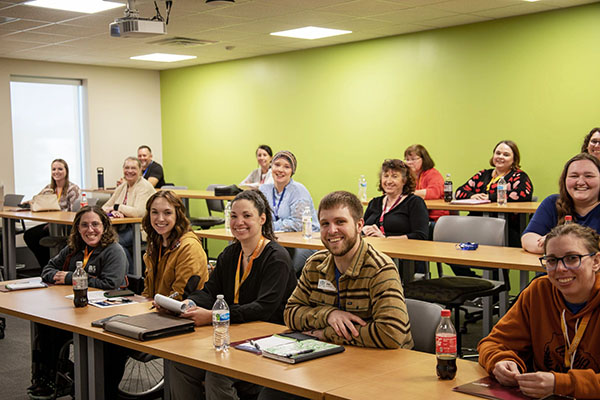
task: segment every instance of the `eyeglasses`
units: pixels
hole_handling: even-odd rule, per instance
[[[94,228],[92,229],[97,229],[101,227],[103,223],[99,222],[92,222],[91,224],[85,223],[80,223],[79,225],[80,229],[86,230],[87,229],[90,227]]]
[[[412,158],[408,159],[408,158],[404,160],[405,163],[414,162],[419,161],[417,160],[421,160],[421,157],[416,157]]]
[[[589,144],[592,146],[596,146],[600,145],[600,140],[594,139],[595,140],[590,140]]]
[[[582,255],[576,254],[572,254],[561,257],[545,256],[539,258],[542,267],[549,271],[553,271],[557,269],[560,261],[562,261],[563,265],[566,269],[573,270],[577,270],[581,265],[581,261],[583,257],[589,256],[593,256],[597,254],[596,252]]]

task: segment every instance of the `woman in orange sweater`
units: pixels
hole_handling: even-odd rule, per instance
[[[496,325],[490,334],[480,342],[478,347],[480,364],[503,385],[518,386],[525,395],[538,398],[553,394],[571,396],[580,399],[600,399],[600,342],[597,338],[600,334],[600,278],[598,272],[600,268],[600,237],[593,229],[577,224],[569,223],[556,226],[546,237],[544,248],[545,255],[539,259],[549,274],[534,280],[521,294],[514,306]]]

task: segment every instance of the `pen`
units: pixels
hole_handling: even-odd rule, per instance
[[[311,353],[315,350],[313,349],[304,349],[306,350],[302,350],[288,353],[284,354],[284,357],[290,358],[295,356],[305,354]]]
[[[173,299],[179,295],[179,294],[176,290],[175,292],[168,296],[168,298],[169,298]],[[157,306],[153,305],[150,308],[151,311],[153,309]]]
[[[251,345],[257,349],[259,351],[261,351],[261,349],[258,343],[253,340],[249,340],[250,345]]]

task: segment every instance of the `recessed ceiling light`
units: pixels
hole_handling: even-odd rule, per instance
[[[130,57],[130,59],[135,60],[147,61],[166,62],[173,62],[192,59],[198,58],[195,56],[183,55],[160,53],[152,53],[152,54]]]
[[[523,1],[530,2],[536,2],[540,0],[525,0]]]
[[[340,35],[352,33],[352,31],[342,30],[310,26],[300,28],[284,31],[270,33],[271,35],[305,39],[316,39]]]
[[[25,5],[69,11],[84,13],[95,13],[124,6],[126,4],[107,1],[97,0],[32,0],[24,3]]]

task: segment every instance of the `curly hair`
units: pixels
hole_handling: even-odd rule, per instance
[[[382,177],[384,173],[391,170],[395,171],[400,172],[404,181],[402,192],[403,196],[414,192],[416,185],[416,181],[414,176],[411,172],[410,168],[402,161],[398,159],[386,159],[382,164],[379,176],[378,190],[381,192],[384,192],[382,185]]]
[[[560,224],[553,228],[546,236],[544,244],[544,254],[546,254],[547,245],[551,239],[571,234],[573,234],[584,242],[587,252],[594,253],[600,252],[600,235],[593,229],[589,227],[574,223],[568,224]]]
[[[495,152],[497,148],[500,144],[504,144],[508,146],[512,150],[513,154],[513,162],[510,169],[520,169],[520,153],[517,145],[514,141],[508,140],[503,140],[494,145],[492,156],[489,161],[490,166],[495,167],[493,160]]]
[[[168,237],[167,246],[169,248],[186,233],[190,230],[190,223],[185,214],[185,206],[178,196],[173,191],[167,190],[159,190],[150,197],[146,204],[146,212],[142,220],[142,226],[147,235],[147,241],[148,245],[147,250],[149,256],[153,257],[157,256],[163,243],[163,239],[162,235],[158,234],[151,224],[151,211],[153,202],[160,197],[164,199],[175,209],[176,222]]]
[[[272,212],[268,201],[263,193],[258,190],[247,190],[238,194],[231,202],[232,208],[236,201],[245,200],[252,202],[259,216],[265,214],[265,222],[262,226],[262,235],[266,238],[272,241],[276,241],[277,239],[274,233]],[[233,240],[237,242],[237,239]]]
[[[567,190],[566,185],[566,180],[569,167],[573,162],[585,160],[592,161],[600,173],[600,161],[595,157],[587,153],[581,153],[568,160],[564,167],[559,180],[559,197],[556,202],[556,208],[558,216],[558,223],[560,224],[564,223],[564,217],[567,215],[571,215],[575,219],[575,207],[574,202]],[[599,195],[599,201],[600,199],[600,193]]]
[[[593,134],[597,132],[600,133],[600,128],[598,127],[594,127],[584,138],[584,140],[581,148],[581,152],[583,153],[587,153],[588,151],[588,149],[589,143]]]
[[[99,206],[84,206],[76,213],[68,240],[68,245],[72,252],[75,253],[85,248],[86,244],[79,231],[79,225],[82,218],[86,213],[91,212],[97,214],[103,225],[103,231],[100,242],[100,247],[104,248],[113,243],[118,242],[118,236],[114,229],[108,216]]]

